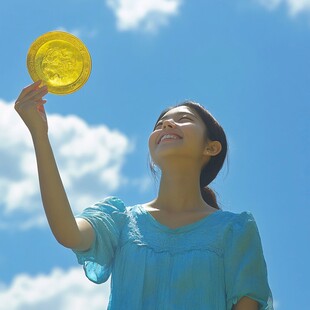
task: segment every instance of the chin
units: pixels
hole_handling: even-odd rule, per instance
[[[157,151],[152,158],[153,162],[159,167],[165,166],[170,163],[175,164],[176,162],[180,162],[180,163],[185,161],[190,162],[199,160],[198,159],[198,158],[194,156],[193,152],[190,150],[184,150],[179,149],[179,150],[174,149],[170,149],[166,148],[168,149]]]

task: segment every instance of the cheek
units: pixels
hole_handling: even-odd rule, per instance
[[[204,132],[204,131],[199,128],[195,128],[195,130],[188,131],[186,135],[187,142],[190,147],[194,150],[200,151],[205,148],[205,146],[207,143],[206,136]]]
[[[152,150],[153,152],[156,142],[157,136],[158,136],[156,132],[152,132],[150,136],[149,137],[148,144],[151,155],[152,155]]]

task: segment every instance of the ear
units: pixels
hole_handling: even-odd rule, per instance
[[[220,142],[218,141],[209,141],[203,153],[205,155],[210,156],[214,156],[218,155],[221,151],[222,150],[222,146]]]

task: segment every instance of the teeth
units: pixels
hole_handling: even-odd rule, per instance
[[[160,140],[160,142],[164,140],[165,139],[179,139],[179,137],[175,135],[171,135],[167,134],[163,136]]]

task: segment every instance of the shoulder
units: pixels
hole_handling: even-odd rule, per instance
[[[113,196],[110,196],[100,200],[86,208],[79,214],[75,217],[82,217],[80,218],[90,219],[92,218],[100,220],[100,219],[104,219],[108,217],[114,217],[121,214],[125,214],[126,212],[126,208],[123,201],[117,197]]]
[[[234,244],[238,243],[240,246],[246,244],[252,243],[253,245],[261,242],[260,237],[259,231],[254,217],[252,213],[248,211],[244,211],[240,213],[236,213],[232,212],[224,211],[228,219],[227,224],[225,231],[223,235],[224,241],[225,246],[231,247],[233,243]]]
[[[226,211],[224,210],[222,211],[221,211],[227,222],[231,224],[232,225],[243,225],[244,223],[251,222],[255,221],[253,214],[249,211],[245,211],[238,213],[230,211]]]
[[[100,200],[93,205],[93,208],[97,208],[98,210],[103,211],[107,213],[120,212],[125,212],[126,210],[126,208],[124,202],[119,198],[115,196],[109,196],[105,198],[101,200]]]
[[[227,228],[225,229],[227,233],[239,234],[243,234],[250,230],[255,231],[257,231],[257,227],[255,219],[253,215],[250,211],[245,211],[238,213],[233,212],[229,211],[222,211],[222,218],[221,223]]]
[[[95,212],[99,213],[105,216],[109,215],[113,217],[117,216],[128,217],[135,217],[141,214],[142,213],[139,207],[140,206],[139,204],[131,206],[127,206],[122,199],[119,198],[115,196],[109,196],[97,202],[90,207],[84,210],[91,210]]]

